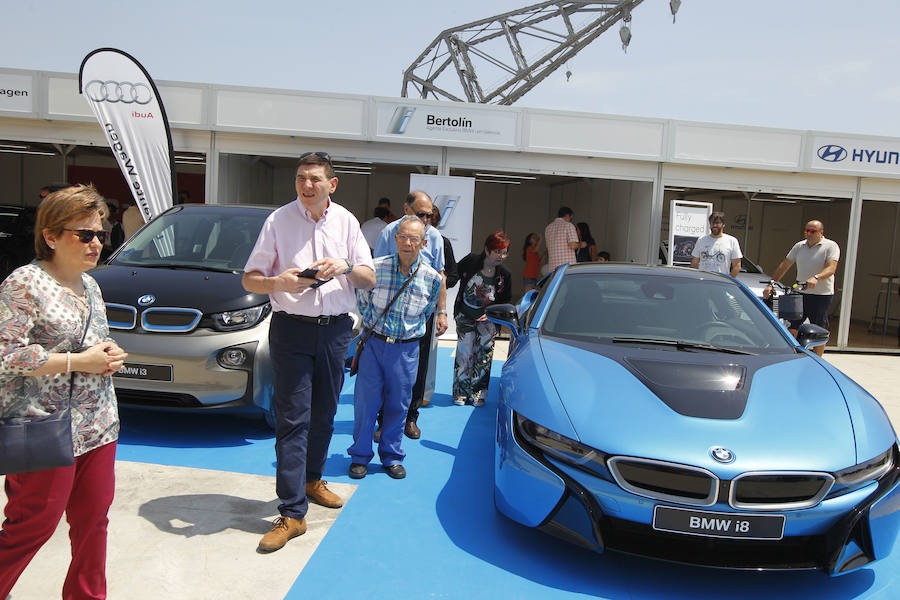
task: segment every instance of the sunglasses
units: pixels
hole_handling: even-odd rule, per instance
[[[300,161],[307,157],[314,155],[328,162],[329,165],[333,166],[331,157],[328,153],[324,152],[306,152],[300,156]]]
[[[428,218],[428,219],[432,218],[433,214],[429,212],[416,212],[414,215],[420,219],[424,219]]]
[[[105,243],[108,235],[108,232],[101,230],[96,231],[87,229],[72,229],[64,228],[64,231],[70,231],[75,232],[79,240],[83,243],[88,244],[96,237],[101,244]]]
[[[806,229],[805,228],[804,233],[818,233],[819,230],[815,229]]]

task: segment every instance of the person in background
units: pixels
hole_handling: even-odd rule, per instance
[[[389,222],[387,219],[389,215],[389,209],[379,205],[375,207],[373,218],[362,223],[360,227],[363,235],[371,251],[373,251],[379,235]]]
[[[508,303],[511,298],[511,274],[502,264],[509,254],[510,238],[502,231],[497,231],[487,236],[482,253],[470,253],[458,263],[460,290],[453,309],[456,322],[457,342],[452,392],[455,405],[464,405],[470,399],[474,407],[483,406],[487,395],[494,344],[497,327],[486,318],[485,309],[492,304]]]
[[[813,324],[828,329],[829,325],[829,312],[835,289],[835,275],[840,257],[840,250],[838,244],[824,236],[824,224],[818,220],[811,220],[804,226],[805,239],[797,242],[778,266],[773,274],[773,281],[779,281],[795,262],[797,264],[797,280],[806,283],[806,289],[802,290],[803,298],[803,314],[800,320],[791,321],[789,331],[796,336],[800,325],[807,319]],[[774,289],[770,283],[763,291],[764,298],[768,299]],[[812,348],[818,356],[823,356],[825,345]]]
[[[611,256],[609,252],[605,251],[601,251],[597,253],[597,262],[609,262],[611,258]]]
[[[725,212],[712,212],[708,218],[710,233],[699,238],[696,242],[692,251],[691,268],[720,273],[737,277],[740,271],[742,254],[738,240],[734,237],[724,233],[725,225]]]
[[[586,242],[579,240],[576,226],[571,223],[574,212],[571,208],[564,206],[559,208],[557,218],[545,227],[545,237],[548,255],[548,271],[552,271],[563,264],[574,264],[576,262],[575,250],[587,247]]]
[[[523,291],[527,292],[536,287],[537,282],[540,277],[540,265],[546,257],[546,252],[540,252],[541,236],[539,233],[529,233],[526,237],[523,249],[522,255],[525,266],[523,273]]]
[[[55,192],[66,188],[72,185],[68,183],[51,183],[41,188],[39,192],[40,199],[42,200],[50,194]]]
[[[391,200],[386,197],[382,197],[378,202],[377,206],[385,208],[388,212],[387,216],[385,219],[387,223],[391,223],[397,220],[398,218],[391,210]]]
[[[121,368],[127,355],[110,337],[101,291],[95,280],[84,272],[96,266],[105,237],[100,216],[103,199],[92,186],[76,185],[46,195],[38,210],[34,238],[37,260],[16,269],[0,286],[0,418],[49,415],[71,401],[72,439],[75,462],[72,466],[6,475],[6,518],[0,531],[0,598],[5,599],[22,572],[55,530],[64,512],[68,516],[71,560],[62,591],[62,598],[106,598],[106,561],[108,510],[115,494],[114,468],[119,426],[116,399],[111,375]]]
[[[596,261],[597,255],[597,248],[596,243],[591,234],[590,228],[586,222],[579,222],[577,226],[579,233],[580,240],[587,245],[576,250],[576,258],[577,262],[592,262]]]
[[[122,213],[122,224],[124,232],[124,236],[127,241],[145,222],[140,210],[137,204],[130,204],[126,210]]]
[[[368,464],[373,458],[372,441],[379,409],[383,408],[383,431],[378,443],[378,452],[384,469],[391,478],[402,479],[407,475],[402,462],[406,454],[401,447],[408,409],[418,368],[419,340],[425,334],[427,321],[437,304],[442,282],[440,273],[427,264],[418,254],[425,245],[425,225],[415,216],[406,215],[401,220],[395,236],[397,253],[375,259],[376,284],[372,290],[357,290],[357,303],[364,330],[372,329],[359,358],[354,397],[353,443],[348,450],[351,460],[349,476],[354,479],[366,477]],[[396,302],[390,303],[399,292]]]

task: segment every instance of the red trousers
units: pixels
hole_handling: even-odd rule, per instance
[[[113,499],[115,484],[114,470],[116,446],[114,442],[77,457],[73,466],[6,476],[5,489],[8,500],[5,510],[5,520],[0,531],[0,599],[5,600],[19,577],[36,553],[53,534],[65,511],[70,528],[71,552],[72,558],[64,584],[62,597],[66,600],[106,599],[106,558],[108,511]]]

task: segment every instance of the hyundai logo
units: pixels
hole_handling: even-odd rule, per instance
[[[820,147],[817,152],[818,157],[823,160],[829,162],[838,162],[844,160],[847,155],[847,150],[841,146],[833,144],[828,144]]]
[[[148,85],[143,83],[119,82],[112,80],[103,81],[97,80],[91,80],[85,87],[85,93],[93,102],[100,102],[104,101],[112,103],[120,102],[124,104],[130,104],[134,103],[142,105],[150,103],[153,97],[152,91]]]
[[[141,306],[148,306],[152,304],[156,301],[156,297],[151,294],[145,294],[138,298],[138,304]]]
[[[735,460],[735,456],[733,452],[723,447],[715,447],[710,450],[710,454],[715,461],[722,463],[730,463]]]

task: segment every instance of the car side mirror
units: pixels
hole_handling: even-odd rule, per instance
[[[517,308],[511,304],[497,304],[486,307],[486,317],[492,322],[509,328],[515,339],[519,334],[519,322]]]
[[[829,331],[819,326],[809,323],[805,323],[799,327],[797,337],[798,342],[803,348],[808,349],[824,345],[829,341],[830,335]]]

